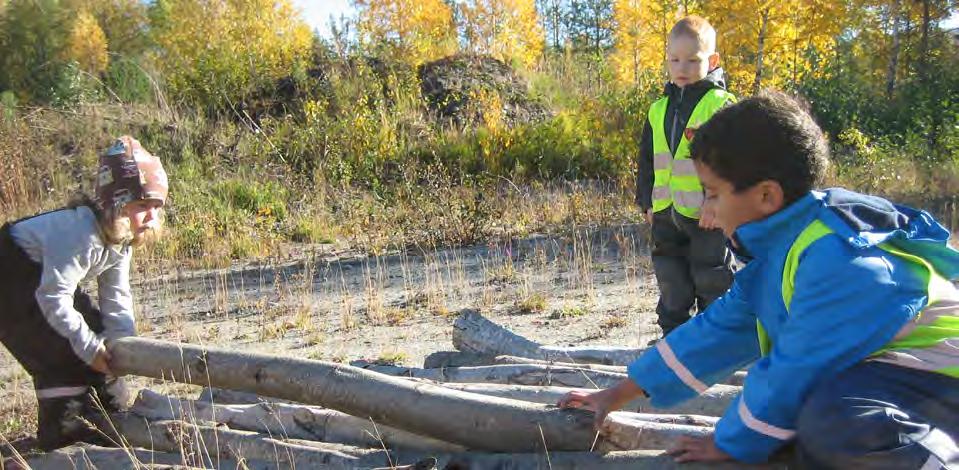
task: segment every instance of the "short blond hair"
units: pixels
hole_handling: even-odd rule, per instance
[[[683,36],[691,38],[697,41],[702,49],[708,52],[712,53],[716,51],[716,32],[712,25],[704,18],[696,15],[691,15],[681,19],[674,25],[669,34],[670,39],[677,37]]]

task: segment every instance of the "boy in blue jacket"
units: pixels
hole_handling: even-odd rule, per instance
[[[951,281],[959,277],[959,253],[948,246],[949,232],[925,212],[892,204],[886,200],[841,189],[814,191],[828,164],[827,141],[809,114],[795,100],[781,93],[767,92],[721,110],[695,134],[691,154],[707,195],[703,211],[710,211],[745,267],[736,274],[732,287],[701,315],[682,325],[628,367],[629,378],[617,386],[591,394],[570,393],[559,406],[593,409],[600,429],[606,415],[642,393],[657,407],[668,407],[690,398],[751,362],[741,395],[717,424],[714,435],[705,439],[683,438],[671,451],[678,461],[723,461],[762,462],[783,445],[794,442],[800,462],[811,468],[959,468],[959,371],[959,291]]]

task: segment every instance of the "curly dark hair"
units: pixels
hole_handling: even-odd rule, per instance
[[[719,111],[697,131],[691,145],[691,158],[705,164],[718,176],[732,183],[736,191],[747,189],[762,181],[771,180],[780,184],[784,193],[784,202],[788,204],[800,198],[821,183],[829,164],[829,149],[827,139],[808,111],[805,103],[780,91],[766,90],[757,95],[743,100]]]

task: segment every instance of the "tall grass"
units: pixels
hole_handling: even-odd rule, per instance
[[[196,110],[140,105],[82,104],[70,110],[7,106],[0,127],[0,218],[8,219],[60,205],[76,192],[89,189],[96,155],[115,135],[134,134],[166,164],[172,180],[167,236],[145,258],[197,266],[223,266],[236,259],[267,258],[291,243],[314,245],[335,242],[375,254],[407,246],[427,251],[442,246],[469,244],[498,237],[522,235],[559,226],[638,219],[633,204],[638,139],[648,105],[658,93],[658,79],[648,76],[632,87],[614,83],[600,62],[562,54],[550,57],[525,74],[531,96],[549,108],[553,116],[536,123],[509,125],[498,118],[502,103],[490,95],[474,104],[487,107],[483,120],[456,126],[435,119],[424,104],[414,72],[403,68],[376,70],[359,61],[331,63],[323,76],[296,85],[304,91],[284,104],[284,113],[252,116],[244,110],[217,117]],[[893,197],[930,209],[955,228],[959,187],[959,157],[928,161],[915,157],[924,150],[921,136],[869,137],[852,128],[834,137],[835,163],[831,183]],[[959,136],[943,135],[942,142],[959,142]]]

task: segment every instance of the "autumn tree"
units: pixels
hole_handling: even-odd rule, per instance
[[[614,0],[571,0],[567,16],[566,27],[573,45],[579,49],[597,52],[605,49],[612,45],[613,39]]]
[[[264,84],[289,75],[305,67],[311,53],[313,37],[311,30],[301,19],[289,0],[156,0],[151,11],[153,37],[158,47],[158,64],[173,96],[203,105],[212,110],[229,109],[234,101],[242,98]]]
[[[544,37],[536,10],[535,0],[468,0],[459,4],[463,23],[460,27],[468,50],[476,53],[490,55],[508,62],[516,61],[527,66],[535,62],[541,54],[544,47]]]
[[[390,54],[412,64],[417,64],[451,54],[456,50],[455,28],[453,21],[453,12],[449,5],[442,0],[354,0],[354,5],[359,12],[358,31],[362,42],[370,46],[384,48]]]
[[[700,14],[708,18],[717,30],[718,47],[735,88],[755,92],[765,86],[781,87],[796,82],[801,73],[810,67],[810,51],[828,52],[832,47],[835,39],[843,29],[843,23],[847,15],[845,3],[833,0],[740,0],[728,1],[704,2]]]
[[[551,47],[557,48],[562,46],[567,37],[566,20],[568,13],[570,0],[537,0],[536,4],[536,8],[539,15],[542,29],[545,34],[546,43]]]
[[[86,11],[80,11],[77,16],[70,30],[63,53],[65,59],[76,62],[80,69],[89,74],[98,74],[106,70],[109,60],[107,52],[107,42],[105,34],[94,17]]]
[[[0,90],[10,90],[26,101],[35,100],[43,101],[48,99],[48,90],[54,87],[60,73],[60,52],[65,40],[65,20],[67,16],[58,0],[9,0],[0,16]]]
[[[622,82],[635,83],[643,72],[664,73],[665,52],[669,31],[680,15],[681,7],[675,1],[665,0],[617,0],[614,6],[614,39],[614,49],[609,58],[618,78]]]

